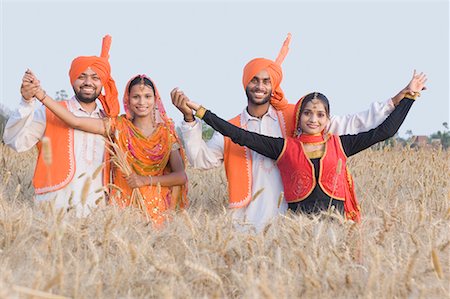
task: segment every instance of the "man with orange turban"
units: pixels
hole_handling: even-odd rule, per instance
[[[228,182],[229,200],[229,207],[235,209],[234,216],[240,221],[244,220],[255,227],[258,232],[276,215],[285,213],[287,205],[283,197],[283,189],[280,175],[276,162],[246,148],[233,143],[229,138],[225,138],[216,131],[206,144],[202,139],[202,127],[200,122],[194,119],[192,111],[186,104],[186,98],[182,96],[182,92],[175,90],[171,93],[173,103],[184,115],[184,121],[181,126],[181,130],[186,149],[186,153],[190,162],[195,168],[206,169],[216,167],[224,162]],[[291,36],[289,33],[275,62],[264,58],[257,58],[252,60],[244,67],[243,78],[243,84],[247,97],[247,107],[237,116],[229,121],[232,123],[247,130],[274,137],[281,137],[292,136],[294,126],[293,121],[294,105],[288,103],[280,86],[282,79],[282,72],[281,65],[288,51]],[[344,117],[332,117],[329,131],[338,135],[353,134],[370,130],[380,124],[394,109],[394,102],[390,99],[384,103],[373,103],[369,110],[357,114]]]
[[[22,152],[28,150],[37,145],[39,152],[33,180],[35,191],[35,202],[54,200],[56,208],[75,208],[79,216],[87,215],[92,208],[102,201],[103,194],[94,192],[102,188],[108,177],[101,174],[105,157],[105,143],[102,136],[68,128],[64,123],[49,110],[35,100],[35,95],[40,87],[39,81],[28,80],[24,77],[21,88],[22,99],[18,109],[10,117],[6,126],[3,138],[5,143],[17,151]],[[75,96],[60,103],[76,116],[100,118],[106,115],[113,117],[118,115],[119,111],[118,94],[114,81],[111,77],[111,69],[108,61],[111,42],[111,36],[105,36],[103,40],[101,56],[84,56],[76,58],[72,61],[69,75]],[[96,103],[97,99],[101,102],[103,109]]]

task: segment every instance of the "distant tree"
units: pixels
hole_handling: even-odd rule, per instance
[[[55,100],[59,101],[66,100],[68,99],[68,95],[66,91],[63,89],[61,90],[56,92],[56,95]]]
[[[207,124],[203,121],[202,122],[202,136],[203,140],[207,141],[211,139],[214,132],[214,129],[212,128]]]
[[[445,149],[449,148],[450,144],[450,134],[449,127],[447,122],[442,123],[444,130],[442,131],[437,131],[437,132],[430,135],[430,138],[435,139],[440,139],[441,141],[442,147]]]
[[[414,143],[415,139],[413,132],[411,129],[410,129],[405,132],[405,134],[409,137],[406,140],[406,144],[407,146],[411,146]]]

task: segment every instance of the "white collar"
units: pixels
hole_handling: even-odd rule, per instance
[[[242,114],[241,119],[242,117],[241,123],[246,124],[251,120],[261,120],[262,118],[269,117],[273,119],[275,121],[277,121],[278,117],[276,109],[271,105],[269,105],[268,111],[260,118],[255,117],[250,115],[247,110],[247,108],[245,108]]]
[[[97,115],[100,116],[104,115],[104,111],[103,110],[96,100],[96,107],[92,113],[89,113],[84,109],[74,95],[68,102],[69,102],[69,105],[71,105],[73,109],[73,111],[82,111],[89,114],[93,115]]]

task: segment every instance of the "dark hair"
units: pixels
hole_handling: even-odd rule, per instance
[[[303,112],[307,103],[310,102],[315,99],[319,100],[324,105],[325,111],[328,117],[330,116],[330,111],[329,102],[326,96],[321,93],[317,92],[312,92],[314,93],[310,93],[304,97],[304,98],[301,105],[299,114],[300,116]]]
[[[148,86],[152,88],[152,89],[155,94],[155,89],[153,84],[152,81],[145,77],[140,76],[136,76],[130,83],[128,89],[128,94],[131,92],[131,88],[136,85],[139,84],[143,84]]]

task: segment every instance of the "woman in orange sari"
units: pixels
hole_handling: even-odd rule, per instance
[[[111,175],[111,180],[113,187],[110,192],[110,203],[123,207],[135,205],[145,211],[145,215],[157,226],[161,225],[165,219],[165,210],[187,207],[187,180],[184,163],[185,159],[183,148],[174,128],[173,121],[168,118],[158,92],[152,80],[144,75],[137,75],[128,82],[124,93],[123,102],[126,114],[113,118],[96,119],[85,117],[77,117],[56,102],[41,89],[35,95],[42,103],[69,126],[76,129],[96,134],[101,134],[110,138],[113,147],[112,160],[120,162],[112,164]],[[24,80],[36,79],[33,73],[27,72],[24,76]],[[120,163],[127,167],[118,167]],[[127,163],[123,163],[126,158]]]

